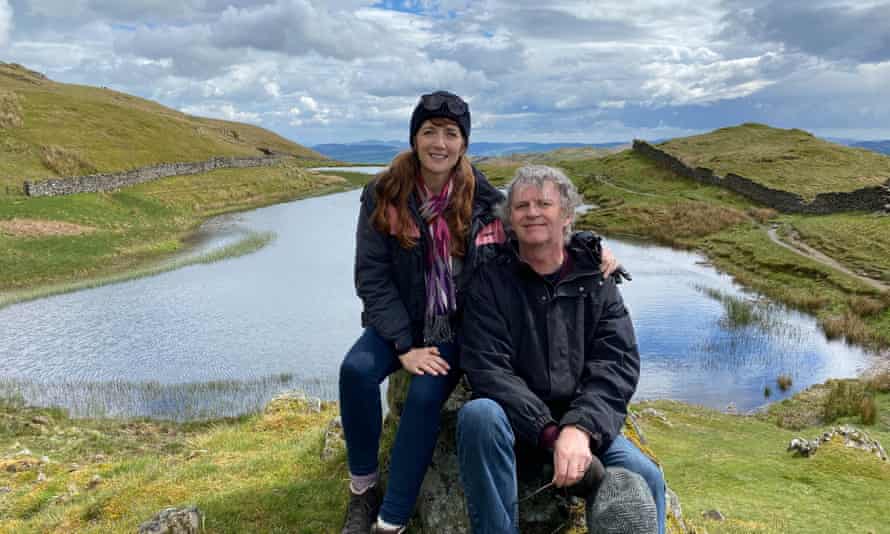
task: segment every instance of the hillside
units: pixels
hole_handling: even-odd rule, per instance
[[[717,175],[724,176],[728,173],[738,174],[768,187],[798,194],[808,200],[823,192],[847,192],[884,183],[890,178],[890,158],[865,149],[847,147],[825,141],[799,129],[783,130],[760,124],[748,123],[737,126],[719,129],[707,134],[670,140],[656,146],[662,150],[678,158],[691,167],[704,167],[712,169]]]
[[[20,65],[0,63],[0,185],[18,190],[24,180],[39,180],[53,177],[124,170],[162,162],[206,160],[214,156],[261,156],[270,152],[324,160],[320,154],[259,127],[233,122],[191,116],[151,101],[104,88],[57,83]]]

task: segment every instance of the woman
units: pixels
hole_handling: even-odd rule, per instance
[[[340,368],[340,401],[350,474],[350,499],[342,534],[402,533],[410,517],[438,436],[440,408],[456,385],[458,377],[453,325],[461,287],[475,268],[496,253],[496,247],[505,241],[504,230],[493,209],[504,197],[469,162],[466,156],[471,125],[468,104],[452,93],[440,91],[422,96],[410,118],[410,151],[397,155],[389,167],[364,189],[357,227],[355,271],[356,290],[364,305],[362,319],[365,331],[347,354]],[[413,374],[392,450],[387,490],[382,502],[377,484],[378,454],[382,420],[379,383],[401,367]]]

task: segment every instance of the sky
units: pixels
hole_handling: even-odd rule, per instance
[[[410,113],[420,94],[445,88],[467,99],[472,113],[472,141],[605,142],[685,136],[746,122],[759,122],[782,128],[802,128],[824,137],[889,139],[890,131],[890,2],[805,0],[684,0],[680,1],[478,0],[365,1],[361,0],[0,0],[0,61],[21,63],[58,81],[108,87],[150,99],[191,114],[255,123],[305,145],[373,139],[407,140]]]

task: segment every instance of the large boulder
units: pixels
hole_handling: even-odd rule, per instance
[[[472,397],[466,383],[462,380],[443,408],[440,434],[430,467],[423,482],[418,500],[413,526],[425,534],[466,534],[470,532],[463,490],[460,482],[456,446],[457,411]],[[562,495],[558,490],[547,490],[520,503],[520,531],[524,533],[585,532],[584,505],[582,500]],[[390,376],[387,394],[388,413],[384,425],[384,434],[394,434],[410,381],[410,375],[402,370]],[[549,482],[553,473],[546,471],[533,480],[520,480],[519,495],[521,499]],[[625,434],[650,455],[638,426],[634,424],[625,429]],[[671,534],[681,532],[682,519],[676,517],[669,524]],[[680,507],[678,499],[671,508],[679,514]],[[388,456],[388,451],[383,451],[384,456]]]

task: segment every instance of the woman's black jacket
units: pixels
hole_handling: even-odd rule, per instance
[[[593,437],[591,445],[595,453],[605,451],[624,424],[628,404],[636,389],[640,368],[640,359],[632,323],[616,285],[616,276],[604,279],[600,271],[600,239],[587,231],[573,235],[567,247],[570,269],[554,286],[518,258],[513,246],[505,246],[503,253],[480,268],[465,293],[461,332],[461,365],[472,387],[474,396],[494,399],[504,409],[519,440],[531,446],[537,445],[542,430],[547,424],[578,425]]]
[[[409,196],[409,209],[418,232],[418,244],[410,249],[403,248],[395,236],[375,229],[370,219],[376,204],[375,192],[376,178],[363,189],[356,233],[355,281],[356,291],[363,303],[362,327],[372,327],[385,339],[392,343],[397,354],[404,353],[414,347],[425,346],[422,335],[426,300],[426,255],[429,239],[418,210],[419,202],[415,192]],[[473,271],[486,260],[495,255],[498,242],[503,242],[503,230],[494,213],[495,206],[503,200],[503,194],[489,183],[482,173],[474,168],[476,182],[473,201],[472,217],[466,250],[457,284],[459,306],[462,299],[462,290]]]

